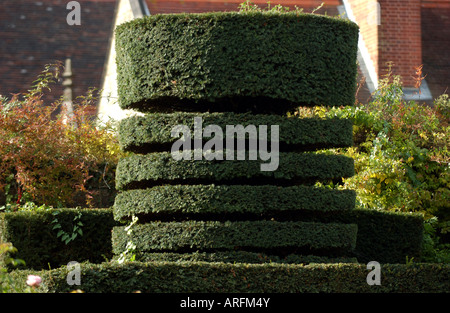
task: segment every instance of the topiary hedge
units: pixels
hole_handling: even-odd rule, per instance
[[[47,271],[16,271],[12,273],[13,277],[22,283],[24,288],[27,274],[41,275],[44,283],[36,290],[42,292],[69,292],[75,289],[80,289],[87,293],[127,293],[138,291],[145,293],[331,293],[447,293],[450,289],[450,264],[381,264],[381,285],[368,285],[367,278],[369,271],[365,264],[313,264],[305,265],[268,263],[264,264],[192,262],[134,262],[122,264],[113,263],[91,264],[81,264],[81,285],[67,285],[68,267],[63,267]],[[171,302],[177,309],[181,303],[173,301],[173,295]]]
[[[354,207],[354,194],[335,191],[336,198],[331,200],[331,194],[325,191],[314,207],[311,195],[305,195],[317,181],[337,182],[354,174],[354,159],[330,153],[303,152],[352,145],[352,125],[349,121],[336,119],[324,120],[287,118],[286,113],[302,105],[350,105],[354,104],[358,26],[350,21],[297,12],[227,12],[195,14],[169,14],[146,17],[120,25],[116,30],[119,104],[122,108],[140,110],[145,116],[127,118],[120,125],[121,148],[135,153],[121,159],[116,170],[116,188],[120,191],[115,203],[114,213],[117,220],[138,215],[140,221],[129,226],[115,227],[113,234],[114,255],[130,252],[131,242],[137,245],[134,252],[138,254],[150,252],[215,252],[219,250],[286,249],[281,253],[318,254],[330,257],[335,253],[348,252],[355,247],[356,224],[312,223],[301,221],[305,214],[291,215],[291,211],[325,214],[342,210],[344,204]],[[230,147],[226,129],[233,125],[233,139],[240,139],[235,127],[279,126],[279,136],[259,136],[256,147]],[[203,147],[207,152],[199,151],[196,130],[203,130],[203,125],[215,125],[226,132],[221,134],[227,139],[223,146]],[[181,142],[171,135],[180,135],[177,130],[194,132],[182,151],[169,152]],[[295,186],[306,203],[296,205],[286,197],[300,198],[288,189],[274,189],[276,186]],[[225,187],[189,187],[189,185],[218,184]],[[268,144],[271,151],[264,157],[262,144]],[[266,195],[279,192],[271,201]],[[265,215],[274,211],[273,221]],[[220,140],[215,129],[214,138],[223,142],[223,136]],[[183,185],[187,187],[167,187],[163,185]],[[351,201],[337,202],[342,196]],[[194,123],[201,120],[202,126]]]
[[[242,160],[238,161],[228,160],[219,161],[197,160],[175,160],[169,151],[142,155],[133,155],[120,159],[116,169],[116,189],[121,190],[143,188],[156,184],[167,183],[175,184],[180,182],[187,183],[250,183],[263,184],[277,181],[286,183],[289,179],[291,184],[302,182],[312,182],[319,180],[337,179],[343,177],[348,177],[354,175],[354,159],[338,155],[307,153],[279,153],[279,165],[276,171],[261,171],[261,163],[268,161],[254,160]]]
[[[390,212],[367,209],[357,209],[353,210],[346,210],[340,214],[327,215],[325,214],[301,214],[302,221],[315,222],[357,224],[358,228],[355,250],[349,256],[356,257],[359,262],[364,263],[372,261],[377,261],[381,263],[396,263],[403,264],[412,259],[416,260],[420,260],[423,240],[423,216],[420,214],[408,214],[397,212]]]
[[[234,13],[180,14],[159,15],[132,21],[118,26],[116,43],[120,106],[126,109],[137,109],[147,115],[122,120],[120,131],[122,149],[137,153],[121,159],[116,169],[116,186],[119,191],[113,211],[117,220],[139,217],[131,226],[115,226],[112,237],[113,251],[116,256],[134,252],[140,260],[200,260],[228,262],[244,261],[261,263],[260,256],[267,261],[300,262],[310,258],[320,258],[326,263],[334,257],[354,258],[374,256],[366,246],[361,250],[355,249],[358,217],[350,214],[355,204],[355,194],[349,191],[318,189],[312,187],[317,181],[338,183],[344,178],[354,175],[353,159],[329,152],[320,153],[304,152],[325,148],[343,147],[352,145],[352,124],[340,119],[323,120],[287,118],[286,113],[299,106],[338,106],[354,104],[358,27],[352,22],[309,14],[270,12]],[[281,150],[275,161],[278,165],[274,171],[262,171],[262,161],[247,158],[257,148],[248,149],[245,160],[228,158],[229,147],[215,147],[215,154],[223,152],[225,160],[210,160],[188,146],[182,161],[169,152],[178,138],[172,137],[172,129],[180,124],[193,133],[196,118],[201,118],[203,125],[231,126],[279,125],[281,134],[277,140]],[[407,245],[397,256],[417,252],[421,230],[415,220],[393,234],[413,228],[413,244]],[[373,215],[367,214],[365,223],[368,240],[362,239],[362,244],[383,246],[369,233]],[[391,228],[379,227],[394,238]]]
[[[124,191],[117,195],[114,206],[114,215],[117,220],[128,219],[133,215],[144,216],[153,219],[185,217],[200,218],[207,216],[222,220],[229,219],[233,216],[236,218],[270,216],[275,213],[280,218],[280,213],[293,214],[305,214],[305,211],[316,212],[320,214],[339,212],[354,209],[356,194],[353,190],[340,190],[320,188],[309,186],[289,186],[285,187],[270,185],[255,186],[243,185],[163,185],[145,189],[136,189]]]
[[[424,223],[423,215],[416,213],[391,212],[367,209],[357,209],[345,212],[345,214],[337,215],[332,218],[325,216],[321,217],[320,221],[329,222],[357,223],[358,227],[358,233],[356,247],[354,253],[359,262],[366,263],[372,261],[377,261],[381,263],[398,263],[403,264],[412,259],[416,260],[420,260],[423,241]]]
[[[194,118],[201,118],[204,125],[216,125],[222,128],[225,136],[226,125],[241,125],[245,127],[249,125],[268,125],[268,132],[267,137],[271,138],[269,125],[279,125],[279,142],[282,150],[289,149],[297,149],[310,150],[315,148],[346,147],[351,146],[353,141],[352,122],[346,119],[326,119],[306,118],[302,119],[295,117],[287,118],[283,116],[244,113],[240,114],[230,112],[216,113],[182,113],[178,112],[169,114],[157,113],[141,116],[134,116],[121,120],[119,128],[119,140],[121,147],[124,151],[130,151],[140,153],[145,153],[166,150],[170,150],[171,145],[178,139],[171,136],[171,129],[178,125],[187,125],[194,134]]]
[[[82,217],[84,235],[66,245],[57,237],[51,222],[54,216],[49,212],[26,212],[0,213],[0,239],[5,242],[12,242],[19,250],[13,257],[26,260],[26,268],[41,269],[54,268],[66,264],[70,261],[81,261],[101,262],[112,257],[111,229],[112,225],[119,227],[120,223],[114,221],[112,209],[97,209],[95,210],[84,210]],[[409,214],[362,209],[346,210],[341,214],[333,214],[332,218],[320,213],[320,219],[315,215],[302,215],[302,219],[309,221],[331,221],[358,225],[358,233],[353,256],[358,258],[358,262],[365,263],[375,261],[382,263],[406,263],[406,258],[420,260],[423,228],[423,217],[419,214]],[[179,260],[206,261],[231,260],[235,257],[239,260],[246,260],[259,263],[265,260],[281,262],[319,262],[318,256],[290,255],[281,258],[272,254],[234,251],[223,253],[219,252],[213,253],[202,253],[178,254],[158,253],[137,255],[142,261],[159,260],[170,261]],[[63,228],[69,230],[73,223],[73,219],[77,212],[73,209],[60,209],[59,219],[64,223]],[[330,262],[346,262],[355,261],[354,259],[328,258]],[[92,233],[92,238],[85,237]],[[92,241],[93,247],[87,246]]]
[[[26,261],[26,268],[39,269],[58,267],[71,261],[87,261],[99,263],[112,258],[111,243],[111,229],[120,223],[115,222],[110,209],[57,209],[59,210],[28,211],[22,211],[0,214],[0,242],[11,242],[18,252],[12,257]],[[57,235],[60,229],[71,234],[74,226],[79,220],[82,224],[82,235],[78,235],[74,240],[66,244]],[[55,218],[55,211],[60,212],[56,217],[59,223],[52,223]],[[74,223],[74,218],[81,212],[81,218]],[[62,228],[52,229],[58,224]]]
[[[268,263],[298,264],[321,263],[358,263],[355,257],[332,257],[312,255],[287,254],[282,256],[258,252],[241,251],[237,250],[235,251],[196,252],[188,253],[181,253],[165,252],[161,253],[153,252],[149,253],[141,252],[135,256],[135,260],[141,262],[212,262],[237,263],[253,263],[257,264]]]
[[[126,250],[126,246],[129,241],[134,242],[137,251],[148,252],[162,252],[166,251],[179,252],[185,252],[227,250],[260,251],[284,249],[295,253],[296,250],[314,252],[314,250],[325,251],[332,254],[337,253],[345,253],[354,249],[356,241],[357,228],[356,224],[345,224],[301,222],[284,222],[260,220],[256,221],[230,221],[222,222],[216,221],[148,222],[144,224],[135,225],[132,232],[128,232],[125,226],[113,228],[112,239],[113,252],[117,255]]]
[[[355,99],[357,67],[356,62],[358,35],[358,26],[349,20],[319,15],[295,13],[261,13],[214,12],[199,14],[174,14],[154,15],[119,25],[116,30],[116,47],[118,70],[118,90],[120,107],[124,109],[136,109],[144,112],[181,110],[186,111],[210,110],[221,111],[246,111],[254,109],[282,112],[303,105],[323,105],[330,106],[353,105]]]

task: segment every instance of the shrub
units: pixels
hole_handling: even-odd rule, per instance
[[[422,213],[426,222],[435,217],[437,221],[431,224],[427,223],[429,229],[425,233],[424,260],[431,261],[431,255],[437,255],[433,249],[438,249],[440,257],[433,260],[448,260],[449,250],[447,246],[450,228],[449,214],[450,192],[449,188],[450,170],[448,163],[450,159],[448,135],[449,130],[448,118],[445,118],[448,96],[444,95],[436,99],[434,107],[412,101],[404,101],[402,95],[401,77],[393,76],[389,71],[380,82],[380,86],[371,102],[353,107],[305,110],[297,113],[301,116],[309,116],[349,118],[353,121],[355,143],[353,147],[337,150],[355,160],[355,175],[344,179],[344,188],[352,189],[357,192],[357,207],[398,212],[415,212]],[[436,231],[431,231],[430,227]]]
[[[16,286],[18,280],[8,275],[8,266],[13,268],[19,265],[23,265],[26,263],[21,259],[17,259],[12,257],[18,250],[9,242],[5,243],[0,241],[0,293],[21,292],[29,291],[30,287],[19,290]]]
[[[252,125],[258,127],[258,125],[279,125],[279,142],[281,151],[304,150],[333,147],[345,147],[353,145],[352,122],[346,119],[327,119],[309,118],[301,119],[275,115],[249,114],[238,114],[230,112],[214,113],[194,113],[179,112],[171,114],[157,113],[149,115],[128,117],[122,120],[119,127],[119,141],[122,149],[139,153],[145,153],[166,150],[178,139],[171,135],[172,128],[178,125],[185,125],[190,127],[191,134],[194,134],[194,117],[202,118],[203,125],[216,125],[225,131],[227,125],[241,125],[245,126]],[[271,138],[270,132],[268,128],[267,138]],[[205,137],[205,141],[210,139]]]
[[[355,200],[355,192],[350,190],[342,190],[319,188],[304,186],[289,186],[285,187],[270,185],[256,186],[242,185],[164,185],[145,189],[135,189],[119,193],[116,198],[114,206],[114,215],[117,220],[129,219],[134,215],[141,217],[145,216],[149,219],[168,219],[183,216],[198,219],[217,219],[222,220],[234,218],[251,218],[262,217],[267,218],[275,216],[279,219],[297,216],[301,218],[303,214],[314,213],[320,214],[335,213],[354,209]]]
[[[66,264],[73,260],[81,262],[87,260],[94,262],[101,262],[112,257],[111,228],[121,224],[114,221],[112,209],[91,210],[57,209],[44,208],[8,213],[0,213],[0,241],[5,242],[11,242],[20,249],[15,256],[26,261],[26,268],[47,269],[49,263],[52,268]],[[352,257],[357,257],[358,261],[363,263],[375,260],[381,263],[405,263],[407,259],[419,260],[422,253],[424,261],[436,261],[434,242],[429,242],[432,238],[426,235],[428,231],[435,229],[426,223],[424,231],[423,218],[421,214],[408,214],[397,212],[376,211],[369,209],[345,210],[342,214],[329,216],[325,214],[312,216],[303,214],[303,221],[318,222],[335,222],[358,225],[358,231],[355,250]],[[58,222],[66,232],[71,233],[74,225],[74,219],[81,211],[81,218],[83,235],[66,245],[57,235],[59,229],[54,229],[54,211],[58,211]],[[140,255],[148,260],[174,260],[174,256],[180,260],[188,258],[199,261],[207,259],[211,260],[218,259],[218,255],[205,255],[197,254],[181,256],[161,255]],[[288,261],[300,260],[304,263],[318,261],[317,257],[291,256]],[[262,259],[256,254],[241,256],[237,259],[245,258],[253,261]],[[422,238],[425,232],[424,246],[431,245],[422,252]],[[269,253],[268,258],[277,261],[282,261],[275,256]],[[445,257],[441,251],[441,258]],[[339,262],[345,261],[341,258]]]
[[[213,262],[236,263],[251,263],[255,264],[270,263],[299,264],[322,263],[357,263],[357,259],[353,257],[331,257],[311,255],[288,254],[280,256],[272,254],[268,254],[260,252],[234,251],[199,252],[197,251],[190,253],[174,253],[170,252],[156,253],[155,252],[149,253],[141,252],[137,255],[135,255],[135,260],[141,262],[178,262],[182,261],[199,262]]]
[[[0,98],[0,191],[6,193],[7,205],[24,203],[28,201],[55,206],[75,206],[74,193],[79,193],[85,206],[92,198],[93,189],[99,186],[94,184],[94,179],[109,186],[112,190],[114,185],[113,170],[120,155],[117,139],[110,129],[97,127],[91,117],[86,114],[87,108],[94,100],[92,92],[75,104],[75,111],[72,119],[60,113],[60,101],[49,104],[42,100],[45,89],[57,80],[60,71],[59,67],[49,65],[39,77],[31,90],[23,95],[17,95],[11,99]]]
[[[357,226],[353,224],[321,223],[293,221],[280,222],[276,221],[200,221],[162,222],[156,221],[134,226],[130,235],[124,227],[115,227],[112,235],[113,253],[118,254],[125,249],[126,243],[131,241],[135,244],[138,251],[147,252],[156,252],[169,251],[174,252],[217,251],[231,251],[235,250],[250,251],[275,251],[276,254],[286,250],[292,253],[302,252],[306,251],[313,255],[318,251],[340,256],[353,250],[356,243]]]
[[[326,222],[354,223],[358,225],[358,232],[355,250],[353,256],[357,258],[359,263],[367,263],[371,261],[376,261],[380,263],[403,264],[412,259],[417,261],[421,259],[423,252],[424,224],[422,214],[416,213],[391,212],[384,210],[363,209],[357,208],[334,217],[333,220],[325,216],[320,219]]]

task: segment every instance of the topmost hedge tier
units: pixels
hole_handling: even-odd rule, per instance
[[[120,106],[125,109],[135,109],[143,112],[196,111],[223,111],[284,112],[301,105],[325,105],[330,106],[353,105],[355,97],[357,67],[356,62],[358,35],[358,26],[347,20],[313,14],[285,13],[260,13],[215,12],[198,14],[172,14],[156,15],[134,20],[116,27],[116,45],[118,76],[118,89]]]

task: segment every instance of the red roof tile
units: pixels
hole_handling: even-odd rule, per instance
[[[79,0],[81,8],[81,26],[69,26],[66,21],[67,15],[71,11],[66,9],[67,0],[47,0],[43,1],[31,0],[2,0],[0,6],[0,80],[0,94],[8,97],[12,93],[26,92],[46,65],[58,61],[64,62],[67,57],[72,58],[74,97],[85,95],[89,87],[101,88],[101,79],[109,45],[108,45],[113,25],[116,0]],[[47,98],[49,102],[61,96],[62,89],[59,85],[52,88],[52,94]]]

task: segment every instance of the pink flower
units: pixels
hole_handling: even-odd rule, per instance
[[[42,281],[42,280],[40,276],[32,275],[28,275],[26,283],[27,283],[27,285],[34,287],[38,287]]]

